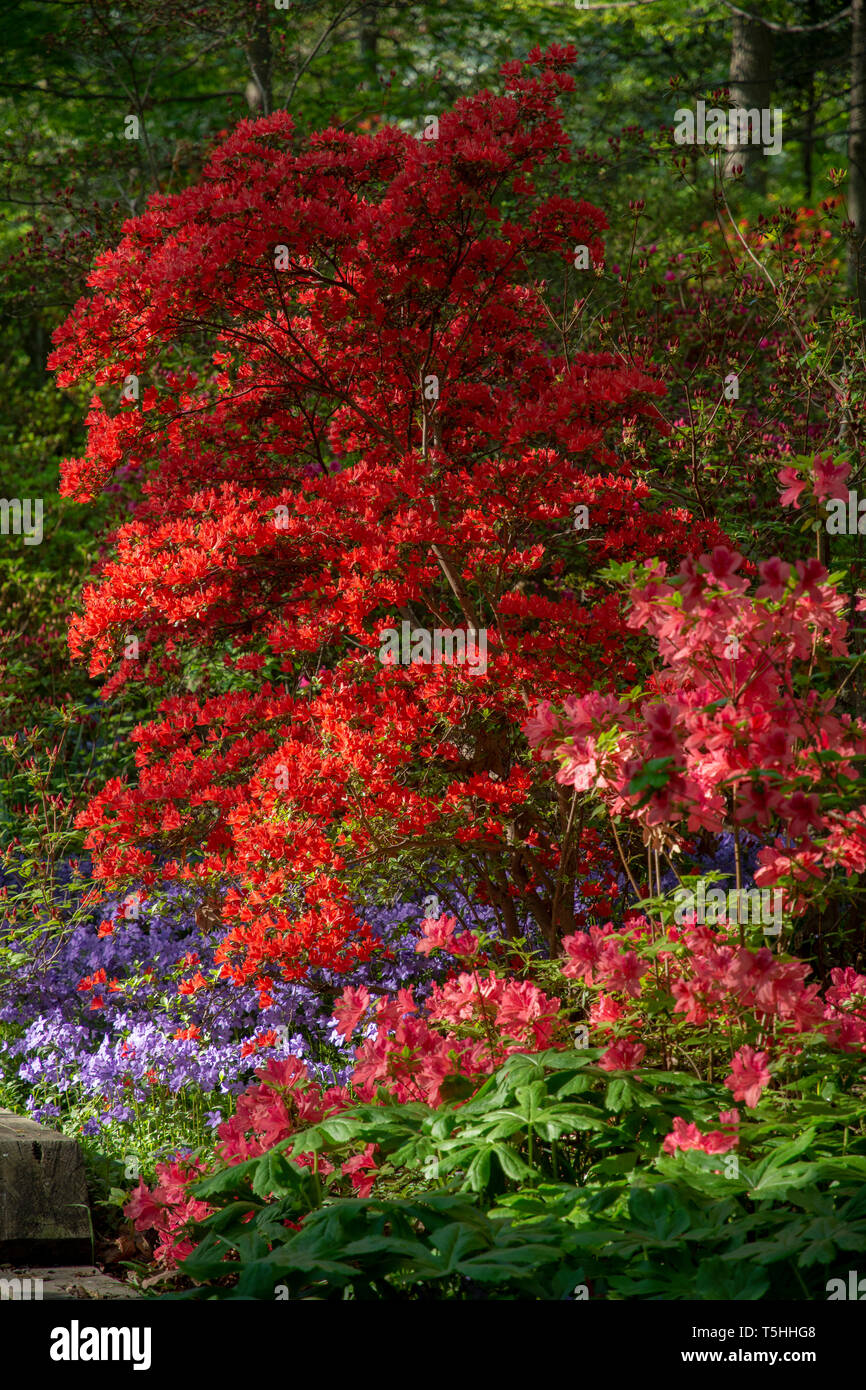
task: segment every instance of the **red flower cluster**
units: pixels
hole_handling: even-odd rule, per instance
[[[605,560],[691,553],[725,539],[717,526],[678,509],[659,513],[623,448],[623,429],[664,430],[656,403],[664,390],[632,354],[563,352],[551,340],[539,265],[575,276],[575,244],[601,263],[604,216],[584,199],[537,191],[570,155],[556,101],[574,89],[570,46],[504,67],[504,92],[467,97],[439,117],[439,139],[420,141],[390,125],[368,135],[330,129],[300,142],[286,112],[243,124],[216,150],[196,187],[151,201],[115,250],[99,257],[86,296],[55,337],[59,383],[95,379],[86,456],[64,462],[63,492],[86,501],[123,465],[142,495],[91,586],[70,632],[70,649],[108,679],[105,697],[129,679],[147,683],[163,696],[154,720],[135,730],[137,785],[109,781],[81,817],[97,875],[112,883],[190,876],[225,894],[224,975],[269,997],[269,980],[300,977],[311,965],[344,969],[375,949],[347,883],[396,855],[426,859],[457,844],[471,848],[476,888],[512,928],[517,900],[528,902],[552,948],[566,929],[555,800],[519,737],[526,703],[618,671],[631,679],[620,604],[595,577]],[[436,630],[487,632],[488,667],[380,661],[380,631],[404,620]],[[189,652],[205,670],[195,695],[180,684]],[[116,402],[126,378],[140,380],[140,401]],[[571,526],[576,505],[589,508],[585,536]]]

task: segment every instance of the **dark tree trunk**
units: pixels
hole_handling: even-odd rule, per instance
[[[866,208],[866,0],[852,0],[851,82],[848,154],[849,171],[848,194],[848,217],[855,227],[848,254],[848,290],[855,302],[858,318],[866,317]]]
[[[261,115],[269,115],[273,109],[272,76],[272,52],[269,13],[265,0],[252,0],[251,24],[245,46],[245,52],[252,80],[247,85],[246,98],[251,109]]]
[[[364,6],[360,16],[359,35],[359,55],[364,69],[365,81],[370,86],[375,85],[377,74],[377,60],[378,30],[376,6],[372,3]]]
[[[816,111],[815,68],[810,64],[807,88],[807,102],[802,140],[802,150],[803,172],[806,202],[811,204],[813,184],[813,168],[814,134]],[[816,0],[809,0],[808,11],[809,24],[816,23],[818,14]]]
[[[733,18],[729,83],[732,107],[762,110],[770,107],[773,32],[762,24],[735,14]],[[725,177],[730,178],[738,165],[751,186],[763,191],[766,185],[766,166],[761,146],[757,144],[738,144],[730,146],[725,162]]]

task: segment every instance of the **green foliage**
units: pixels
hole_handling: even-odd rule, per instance
[[[195,1183],[194,1194],[217,1209],[195,1228],[197,1245],[180,1270],[198,1286],[173,1296],[187,1299],[356,1298],[567,1298],[583,1284],[590,1298],[690,1300],[801,1299],[823,1297],[827,1279],[848,1257],[866,1250],[866,1102],[854,1059],[818,1054],[785,1096],[769,1093],[742,1124],[738,1155],[661,1151],[676,1116],[708,1126],[729,1097],[725,1090],[677,1072],[606,1073],[596,1065],[597,1051],[512,1056],[467,1103],[364,1105],[324,1121],[263,1155]],[[336,1162],[370,1142],[378,1146],[380,1194],[366,1199],[325,1197],[315,1168],[292,1163],[292,1154],[328,1155]],[[411,1196],[390,1195],[408,1185]]]
[[[210,1233],[183,1265],[186,1274],[204,1285],[179,1298],[224,1297],[236,1299],[315,1298],[487,1297],[561,1299],[580,1281],[581,1267],[575,1260],[575,1233],[557,1219],[541,1217],[528,1231],[507,1217],[491,1218],[472,1201],[447,1191],[407,1199],[345,1199],[314,1211],[288,1239],[282,1221],[295,1210],[294,1193],[264,1208],[236,1200],[209,1221]],[[207,1283],[237,1270],[237,1284],[215,1289]],[[237,1250],[238,1260],[225,1260],[226,1251]]]

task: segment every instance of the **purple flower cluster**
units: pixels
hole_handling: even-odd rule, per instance
[[[202,1145],[233,1108],[232,1098],[253,1082],[256,1070],[271,1057],[302,1057],[311,1075],[324,1086],[344,1084],[352,1071],[352,1049],[337,1032],[331,1015],[335,1000],[347,985],[389,994],[410,986],[419,1001],[453,964],[440,954],[429,958],[416,953],[423,918],[453,913],[461,927],[494,938],[500,935],[496,911],[471,900],[435,868],[428,879],[432,890],[403,900],[365,902],[362,914],[381,944],[381,951],[346,974],[317,969],[304,983],[274,981],[269,1008],[260,1010],[255,987],[238,988],[221,976],[213,958],[223,934],[221,927],[203,928],[188,890],[172,884],[151,900],[108,898],[88,913],[80,911],[81,880],[60,869],[55,914],[69,922],[67,932],[35,941],[18,969],[14,989],[0,1001],[0,1061],[8,1082],[29,1088],[25,1104],[37,1118],[64,1121],[110,1146],[147,1133],[151,1142],[169,1135],[176,1147]],[[547,955],[527,902],[515,906],[529,949]],[[733,872],[733,844],[730,836],[720,839],[704,867]],[[192,994],[179,991],[182,980],[200,971],[208,985]],[[746,837],[743,869],[751,874],[757,843]],[[577,890],[575,911],[591,911]],[[90,866],[84,861],[78,867],[86,884]]]
[[[301,1056],[313,1077],[325,1085],[345,1083],[351,1071],[352,1049],[337,1032],[332,1019],[333,1003],[348,983],[380,994],[411,986],[420,999],[448,967],[447,959],[429,960],[415,951],[423,917],[450,910],[474,930],[496,932],[495,913],[471,903],[449,885],[416,900],[364,907],[364,917],[381,943],[381,952],[346,975],[319,969],[305,983],[274,982],[270,1007],[260,1010],[256,988],[238,988],[220,977],[213,958],[223,934],[220,928],[202,929],[196,922],[195,902],[177,886],[169,886],[155,901],[108,898],[84,918],[65,901],[71,924],[59,945],[56,937],[37,943],[19,970],[13,992],[0,1002],[0,1025],[6,1074],[30,1087],[26,1105],[38,1119],[67,1115],[84,1133],[93,1134],[128,1124],[138,1131],[159,1112],[177,1137],[200,1139],[231,1112],[231,1099],[253,1081],[255,1071],[270,1057]],[[201,971],[209,986],[190,995],[179,992],[181,979]]]

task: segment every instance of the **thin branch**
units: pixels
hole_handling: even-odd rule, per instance
[[[117,105],[117,93],[93,93],[66,91],[28,84],[0,82],[0,91],[12,91],[25,92],[35,96],[42,95],[68,100],[81,101],[104,101]],[[147,104],[149,110],[156,106],[178,103],[200,102],[230,97],[240,97],[239,90],[199,94],[168,96],[158,98]]]
[[[288,107],[291,102],[298,84],[303,74],[315,57],[325,40],[334,29],[346,18],[352,18],[361,12],[363,5],[354,10],[349,6],[345,6],[327,26],[323,31],[316,43],[296,74],[285,101],[285,106]]]
[[[754,24],[759,25],[774,32],[788,35],[793,34],[803,34],[824,30],[836,24],[841,20],[850,17],[852,8],[850,5],[839,11],[833,16],[823,21],[807,25],[794,25],[775,22],[743,10],[726,0],[721,1],[729,12]]]

